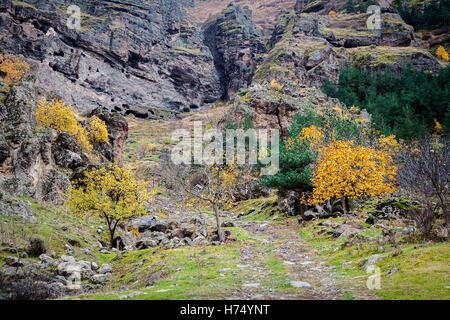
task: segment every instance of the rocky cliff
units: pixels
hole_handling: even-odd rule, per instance
[[[182,110],[190,110],[219,99],[221,95],[219,79],[210,50],[204,43],[201,31],[185,19],[182,8],[183,1],[102,1],[84,0],[76,3],[81,9],[80,29],[70,29],[67,23],[72,16],[66,1],[18,1],[0,0],[0,49],[25,56],[36,62],[35,74],[39,85],[56,92],[80,110],[86,110],[101,107],[127,114],[131,113],[141,117],[152,118],[152,107]]]
[[[266,53],[266,48],[264,44],[262,31],[251,21],[251,11],[238,6],[230,4],[221,14],[205,24],[205,40],[214,56],[216,67],[219,73],[224,94],[222,98],[226,99],[235,93],[240,89],[244,89],[250,84],[257,66],[261,59],[262,54]]]
[[[57,203],[62,201],[62,195],[70,185],[70,178],[90,165],[102,162],[121,162],[123,158],[123,145],[128,136],[128,126],[126,120],[118,114],[113,114],[101,109],[94,109],[87,117],[96,115],[106,123],[109,135],[109,142],[96,143],[94,147],[95,151],[89,156],[84,153],[74,136],[64,133],[59,133],[54,130],[39,127],[36,119],[35,112],[37,101],[43,97],[48,97],[48,93],[43,89],[35,85],[35,79],[31,75],[17,84],[4,90],[5,94],[0,95],[0,195],[5,194],[11,196],[29,196],[40,200]],[[0,83],[5,88],[4,84]]]
[[[381,29],[373,31],[367,29],[366,21],[370,15],[363,13],[346,14],[346,1],[303,0],[293,1],[262,1],[258,5],[251,1],[239,1],[240,6],[214,0],[196,1],[178,1],[170,0],[148,1],[123,0],[115,1],[101,1],[85,0],[76,2],[81,11],[80,28],[73,28],[76,18],[66,2],[61,0],[42,1],[38,0],[14,1],[0,0],[0,50],[21,55],[31,60],[38,85],[57,94],[82,111],[99,107],[148,119],[158,119],[174,112],[194,110],[230,96],[254,82],[261,83],[275,78],[280,81],[297,82],[307,86],[320,87],[326,77],[335,82],[343,66],[350,65],[373,70],[389,67],[398,73],[409,64],[419,69],[435,72],[440,69],[439,63],[416,40],[412,27],[407,25],[389,5],[382,10]],[[260,23],[263,15],[271,23]],[[338,12],[334,16],[328,15],[331,10]]]

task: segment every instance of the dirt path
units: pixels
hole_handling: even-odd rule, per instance
[[[357,286],[349,280],[335,272],[334,267],[325,265],[317,259],[317,254],[298,233],[298,225],[288,224],[278,224],[271,222],[237,222],[238,226],[255,234],[252,244],[247,244],[240,248],[241,263],[238,267],[243,268],[242,272],[246,272],[247,278],[240,291],[235,293],[230,299],[276,299],[297,300],[312,299],[317,300],[324,299],[329,300],[352,299],[377,299],[377,297],[361,286]],[[286,270],[286,275],[280,279],[280,275],[272,270],[264,262],[269,260],[272,265]],[[295,287],[287,290],[282,288],[283,284]]]

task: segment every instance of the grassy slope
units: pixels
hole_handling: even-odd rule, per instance
[[[336,239],[326,234],[318,235],[316,231],[322,227],[316,225],[321,221],[315,221],[300,229],[301,235],[307,239],[311,246],[317,250],[321,259],[329,264],[334,265],[338,271],[360,283],[366,282],[368,275],[359,267],[359,263],[370,255],[379,254],[386,256],[384,260],[378,263],[382,273],[381,284],[381,289],[376,291],[377,295],[384,299],[450,299],[450,289],[445,287],[450,286],[450,243],[402,244],[400,251],[391,245],[378,245],[376,239],[381,237],[381,230],[368,230],[364,233],[368,240],[358,245],[342,246],[346,239]],[[397,267],[399,271],[389,276],[387,272]],[[377,252],[380,246],[385,247],[383,252]]]
[[[81,299],[119,299],[123,296],[138,291],[139,295],[130,299],[148,300],[167,299],[221,299],[232,296],[240,296],[243,284],[250,278],[262,276],[253,270],[243,270],[238,267],[242,263],[240,255],[241,247],[250,246],[256,251],[255,260],[251,262],[266,271],[261,279],[261,286],[270,288],[279,291],[292,291],[298,290],[291,287],[286,275],[286,271],[283,261],[276,259],[272,253],[273,246],[261,243],[261,236],[254,235],[240,228],[229,228],[237,237],[238,241],[221,246],[195,247],[183,247],[171,250],[151,249],[126,253],[118,256],[116,254],[104,255],[103,259],[112,263],[114,270],[114,281],[100,293],[80,296]],[[123,292],[117,291],[122,286],[126,286],[127,290]]]
[[[13,238],[11,230],[15,230],[15,238],[17,242],[17,247],[22,251],[26,250],[29,237],[38,237],[43,240],[49,252],[55,251],[57,255],[65,254],[63,247],[71,241],[78,242],[80,245],[73,246],[76,258],[99,262],[99,258],[93,249],[98,240],[107,240],[107,234],[97,234],[98,227],[102,224],[98,222],[89,222],[78,218],[74,216],[65,208],[61,206],[55,206],[41,203],[29,198],[20,198],[30,201],[36,218],[38,222],[34,223],[23,222],[21,219],[10,217],[0,217],[1,231],[0,240],[0,261],[3,262],[6,256],[11,255],[9,251],[13,242]],[[83,249],[89,249],[89,251],[81,250]]]

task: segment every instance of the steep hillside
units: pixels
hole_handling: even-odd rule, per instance
[[[228,0],[195,0],[193,6],[194,7],[188,7],[187,12],[197,23],[204,23],[212,18],[226,8],[231,3],[244,7],[247,6],[252,12],[252,19],[256,25],[260,27],[266,36],[270,36],[273,29],[276,23],[277,16],[284,10],[288,10],[293,8],[296,0],[242,0],[238,1]]]
[[[34,71],[38,83],[47,89],[55,91],[80,110],[88,110],[99,106],[126,114],[133,113],[142,117],[152,117],[150,107],[165,108],[187,111],[217,100],[221,97],[218,75],[214,67],[213,58],[208,48],[203,43],[202,33],[185,18],[180,1],[93,1],[89,0],[77,2],[81,12],[80,30],[68,28],[67,22],[71,16],[66,1],[17,1],[1,0],[0,5],[1,49],[17,54],[23,55],[35,61]]]

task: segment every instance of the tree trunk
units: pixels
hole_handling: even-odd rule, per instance
[[[343,200],[344,200],[344,204],[346,213],[352,212],[353,210],[353,204],[351,200],[348,197],[344,197]]]
[[[343,214],[346,215],[348,212],[348,206],[347,197],[342,197],[341,201],[342,201]]]
[[[214,209],[216,218],[217,230],[220,242],[225,242],[224,236],[222,231],[221,228],[220,222],[219,211],[216,204],[213,205]]]
[[[120,220],[114,221],[112,219],[108,222],[108,226],[110,234],[110,249],[112,249],[114,247],[115,233],[117,226]]]
[[[305,207],[304,202],[303,204],[301,197],[302,199],[303,191],[301,190],[297,190],[297,192],[299,200],[299,209],[300,215],[303,221],[306,221],[305,214]]]
[[[110,249],[113,249],[114,245],[114,239],[115,231],[110,229]]]

